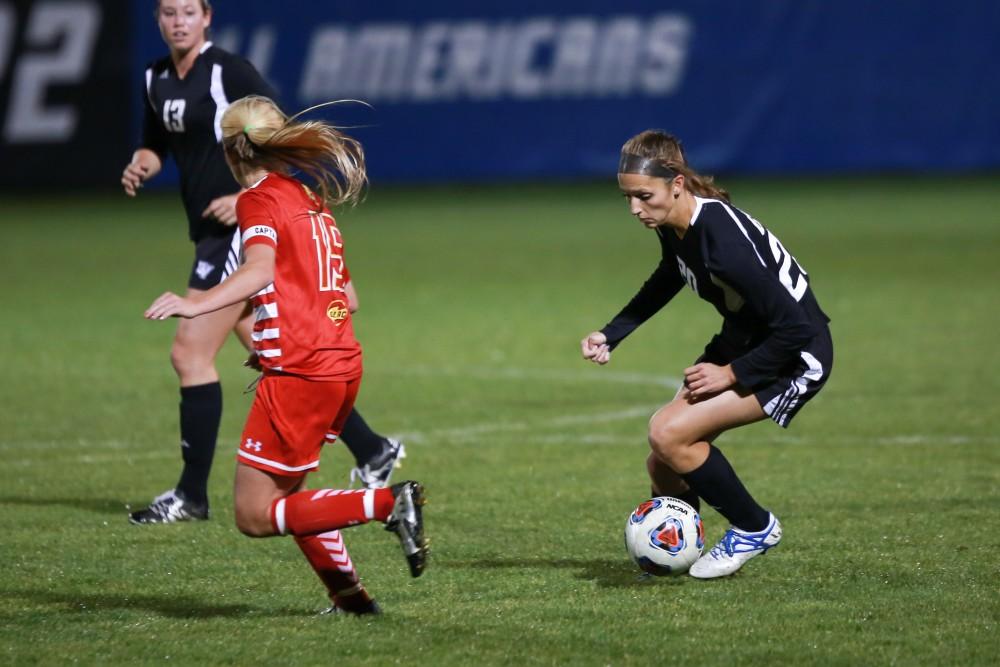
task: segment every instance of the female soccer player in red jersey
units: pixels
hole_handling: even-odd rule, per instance
[[[806,272],[773,234],[751,216],[730,204],[728,194],[688,166],[678,139],[661,131],[650,130],[633,137],[623,146],[617,179],[633,216],[657,234],[663,256],[657,268],[635,296],[603,329],[591,333],[581,341],[583,357],[601,365],[609,362],[612,350],[628,335],[670,301],[686,284],[723,316],[722,331],[710,341],[701,358],[684,372],[684,384],[674,399],[650,418],[648,438],[652,451],[647,463],[655,495],[674,495],[698,508],[700,496],[733,524],[721,541],[690,568],[692,577],[711,578],[732,574],[750,559],[780,542],[782,530],[777,518],[754,500],[713,441],[724,431],[769,417],[784,427],[827,382],[834,358],[828,320],[815,299]]]
[[[297,122],[286,117],[270,99],[251,95],[232,104],[221,118],[222,142],[227,163],[244,190],[235,206],[246,260],[232,275],[214,288],[184,297],[168,292],[156,299],[144,314],[148,319],[195,318],[252,298],[254,313],[253,343],[263,374],[241,438],[235,484],[235,512],[238,529],[250,536],[293,535],[309,562],[326,585],[335,610],[368,614],[379,610],[360,583],[338,529],[378,519],[399,536],[413,577],[422,574],[427,553],[422,520],[423,489],[412,480],[384,488],[351,490],[327,489],[304,491],[305,474],[318,468],[323,438],[338,434],[352,408],[362,375],[361,348],[354,335],[346,290],[349,275],[344,263],[342,237],[327,206],[357,201],[367,180],[362,145],[323,122]],[[309,175],[318,185],[318,194],[290,175],[294,171]]]
[[[241,243],[236,228],[236,201],[240,186],[235,182],[222,154],[220,117],[232,100],[253,94],[274,97],[273,90],[248,61],[214,46],[206,35],[212,20],[212,5],[206,0],[157,0],[155,13],[162,37],[169,48],[169,55],[148,64],[145,72],[143,137],[141,143],[123,173],[121,182],[127,195],[134,197],[145,182],[158,174],[168,154],[177,162],[190,239],[195,243],[195,256],[188,282],[188,294],[194,296],[219,284],[237,268]],[[244,304],[236,304],[196,319],[180,321],[171,350],[171,361],[180,381],[180,431],[184,466],[176,487],[158,496],[148,507],[131,513],[130,520],[139,525],[208,518],[208,483],[222,410],[222,392],[215,364],[216,355],[231,331],[235,331],[245,346],[251,347],[249,317],[243,317]],[[395,462],[404,455],[401,443],[373,432],[358,412],[353,410],[345,425],[343,439],[358,463],[351,477],[360,476],[365,487],[385,486]],[[348,295],[353,295],[353,285],[347,284]]]

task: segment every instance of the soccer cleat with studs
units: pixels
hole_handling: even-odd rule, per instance
[[[388,483],[394,469],[401,466],[401,459],[406,458],[405,447],[400,441],[387,437],[382,451],[373,459],[363,465],[353,468],[350,474],[350,486],[354,486],[356,480],[360,480],[363,487],[371,489],[384,488]]]
[[[130,523],[138,525],[175,523],[179,522],[197,520],[205,520],[209,518],[208,504],[196,504],[184,498],[182,494],[175,489],[171,489],[156,497],[147,508],[130,513],[129,518]]]
[[[780,542],[782,535],[782,526],[774,514],[769,514],[768,524],[762,531],[751,533],[730,527],[719,542],[707,553],[702,555],[690,568],[689,574],[695,578],[706,579],[728,576],[736,572],[749,560],[775,546]]]
[[[397,534],[400,540],[403,552],[407,560],[412,577],[419,577],[425,569],[428,551],[428,542],[424,534],[422,508],[426,501],[422,485],[414,481],[405,481],[390,487],[394,497],[394,505],[385,525],[386,530]]]

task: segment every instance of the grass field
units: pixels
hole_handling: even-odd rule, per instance
[[[177,388],[167,357],[174,324],[145,322],[141,310],[162,290],[183,288],[190,257],[179,201],[170,193],[49,199],[4,196],[0,266],[6,282],[0,441],[0,664],[582,664],[993,665],[1000,653],[1000,373],[1000,221],[996,178],[725,182],[738,203],[770,227],[809,271],[819,300],[832,319],[837,358],[831,382],[788,431],[763,422],[718,440],[753,493],[783,520],[782,545],[729,580],[702,582],[689,578],[641,580],[623,552],[621,533],[627,513],[647,494],[645,423],[719,324],[713,310],[686,291],[617,350],[609,367],[595,368],[579,359],[578,339],[606,322],[640,285],[657,260],[657,243],[626,212],[613,184],[480,188],[374,189],[362,207],[341,217],[351,269],[362,300],[355,324],[366,351],[366,377],[358,406],[377,430],[403,436],[410,454],[398,475],[422,480],[428,488],[427,525],[434,549],[427,575],[411,581],[394,538],[375,526],[353,528],[344,535],[363,579],[387,613],[374,620],[315,616],[325,603],[321,588],[290,539],[249,540],[232,527],[233,452],[251,397],[240,392],[252,378],[234,341],[220,357],[227,406],[211,485],[213,520],[200,524],[139,528],[126,524],[126,504],[141,505],[177,481]],[[329,449],[311,486],[343,486],[350,460],[340,447]],[[721,516],[706,510],[709,544],[726,529]]]

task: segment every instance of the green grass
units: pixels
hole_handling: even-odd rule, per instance
[[[377,430],[404,435],[410,456],[400,474],[425,481],[431,500],[425,514],[434,550],[427,575],[411,581],[393,537],[373,525],[349,530],[346,539],[364,581],[387,612],[376,620],[317,617],[325,596],[291,540],[249,540],[233,528],[231,498],[234,449],[251,398],[240,393],[250,377],[235,341],[220,356],[227,405],[211,487],[212,522],[140,529],[125,522],[125,504],[140,505],[175,482],[179,467],[175,380],[167,359],[174,324],[144,322],[141,310],[162,290],[183,288],[191,252],[176,195],[145,193],[137,201],[101,196],[46,200],[4,197],[0,265],[5,279],[4,380],[0,385],[0,563],[0,664],[112,663],[241,664],[653,664],[988,665],[1000,651],[1000,440],[995,429],[1000,393],[1000,232],[996,178],[727,182],[740,205],[767,224],[810,272],[818,299],[832,318],[837,358],[830,384],[787,431],[765,422],[724,436],[719,442],[753,492],[782,518],[786,536],[781,546],[728,580],[638,579],[620,544],[624,518],[645,495],[645,418],[672,395],[672,381],[718,327],[718,315],[686,291],[620,348],[606,369],[579,360],[578,339],[616,313],[654,266],[658,244],[627,215],[613,185],[374,189],[365,205],[341,216],[351,269],[362,299],[356,326],[367,356],[360,408]],[[342,486],[350,463],[342,448],[330,448],[310,485]],[[726,526],[710,509],[705,519],[710,543]]]

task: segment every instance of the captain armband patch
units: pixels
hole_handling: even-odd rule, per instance
[[[276,232],[274,228],[264,225],[256,224],[248,227],[243,233],[241,239],[242,243],[246,245],[248,241],[257,237],[264,237],[276,245],[278,241]]]

